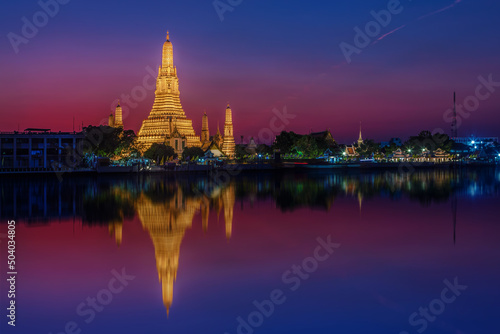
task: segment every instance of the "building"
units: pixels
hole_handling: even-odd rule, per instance
[[[215,135],[211,137],[209,135],[208,117],[205,111],[202,121],[201,142],[201,148],[206,152],[210,150],[216,150],[222,152],[222,155],[228,158],[233,159],[235,156],[235,144],[233,130],[232,115],[232,111],[228,103],[225,112],[224,137],[220,132],[219,124],[217,124],[217,131]]]
[[[221,152],[219,147],[214,143],[216,142],[212,142],[210,146],[207,149],[204,158],[215,159],[223,157],[223,153]]]
[[[248,145],[246,145],[245,150],[249,155],[256,155],[257,153],[257,149],[258,147],[253,137],[252,136]]]
[[[451,155],[443,150],[439,148],[437,150],[433,152],[431,159],[432,162],[439,163],[449,162],[451,159]]]
[[[394,162],[403,161],[407,160],[409,156],[402,151],[400,147],[391,154],[390,156],[389,154],[389,160],[393,161]]]
[[[360,127],[359,137],[357,141],[358,147],[360,147],[364,142],[362,137],[362,133],[361,124]]]
[[[479,147],[481,148],[484,147],[494,146],[494,145],[499,143],[498,138],[499,137],[479,137],[472,136],[468,137],[458,137],[452,138],[453,141],[457,143],[463,144],[476,149]]]
[[[110,127],[114,127],[115,125],[114,115],[112,112],[109,116],[108,121],[108,126]]]
[[[179,81],[173,59],[173,47],[167,31],[166,41],[163,46],[161,67],[159,67],[155,93],[155,100],[151,111],[148,117],[143,123],[138,133],[138,143],[143,145],[144,150],[150,147],[153,143],[168,144],[173,147],[178,154],[183,152],[184,147],[201,147],[200,137],[196,136],[191,120],[187,118],[183,110],[180,99],[179,85]]]
[[[356,148],[353,146],[346,146],[344,151],[343,154],[345,156],[349,158],[354,158],[359,156],[357,152],[356,153]]]
[[[4,132],[0,133],[0,150],[1,156],[0,169],[48,169],[52,170],[61,168],[68,164],[73,156],[70,153],[76,150],[84,139],[84,134],[81,132],[51,132],[50,129],[41,129],[29,128],[21,132]]]
[[[108,126],[113,127],[120,128],[118,127],[123,128],[123,122],[122,109],[119,102],[118,103],[115,109],[115,114],[111,113],[109,117]]]
[[[202,145],[203,145],[210,141],[209,126],[207,113],[205,111],[203,117],[202,121],[202,125],[201,140]]]
[[[220,132],[219,123],[217,126],[217,131],[215,136],[213,136],[212,141],[214,143],[220,148],[222,148],[223,141],[223,137]]]
[[[310,136],[316,139],[322,140],[326,142],[329,147],[334,146],[336,143],[329,129],[328,130],[320,132],[315,132],[310,134]]]
[[[232,111],[228,103],[226,110],[225,121],[224,131],[224,135],[222,147],[222,151],[225,156],[231,159],[235,157],[235,145],[233,129],[232,116]]]
[[[118,104],[115,109],[115,113],[114,114],[112,113],[109,115],[108,126],[112,127],[121,128],[123,129],[123,122],[122,109],[118,101]]]

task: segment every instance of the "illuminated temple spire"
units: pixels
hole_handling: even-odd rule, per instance
[[[108,121],[108,126],[110,127],[114,127],[115,122],[114,120],[114,116],[112,112],[109,116]]]
[[[170,40],[169,34],[167,31],[167,38],[163,45],[162,54],[162,62],[158,72],[158,77],[156,83],[155,98],[153,106],[148,118],[144,120],[138,134],[138,143],[143,145],[145,150],[154,143],[164,143],[172,145],[174,141],[173,134],[170,125],[172,118],[176,120],[175,125],[181,137],[175,139],[175,143],[178,140],[185,140],[186,147],[201,146],[200,138],[195,133],[192,125],[192,121],[186,117],[180,101],[179,80],[177,74],[177,70],[174,65],[173,54],[173,46]],[[181,152],[183,148],[180,144],[177,150]]]
[[[114,127],[119,127],[123,128],[123,124],[122,107],[121,108],[120,103],[119,100],[115,110],[114,123]]]
[[[217,122],[217,130],[216,134],[213,138],[213,142],[216,144],[219,149],[221,149],[223,144],[223,138],[220,132],[219,122]]]
[[[180,187],[173,190],[173,195],[162,201],[154,200],[142,192],[136,202],[136,210],[143,229],[149,233],[154,247],[158,276],[161,286],[162,299],[168,316],[173,300],[174,286],[178,270],[181,244],[187,230],[191,228],[193,219],[197,213],[201,211],[202,217],[203,230],[206,231],[208,227],[209,213],[211,204],[220,211],[223,205],[226,231],[226,239],[230,238],[232,233],[233,215],[235,200],[235,187],[233,183],[224,188],[215,190],[212,197],[206,197],[186,196]],[[117,233],[116,227],[120,227],[119,234],[121,243],[121,225],[110,225],[110,233]]]
[[[222,200],[224,208],[224,215],[225,223],[226,237],[229,242],[232,235],[233,214],[234,210],[235,198],[235,193],[234,184],[231,183],[228,187],[223,190],[222,195]]]
[[[201,208],[202,224],[203,232],[206,233],[208,229],[209,216],[210,212],[210,203],[208,199],[209,198],[203,197],[201,204]]]
[[[123,223],[124,222],[121,221],[117,222],[110,222],[108,225],[108,229],[110,236],[114,236],[117,245],[119,248],[122,242],[123,232]]]
[[[158,275],[162,288],[162,299],[168,315],[173,299],[173,289],[177,274],[179,263],[180,248],[186,229],[191,228],[194,215],[198,210],[200,206],[200,200],[195,198],[185,198],[181,190],[178,190],[172,198],[164,202],[154,202],[143,193],[136,202],[138,215],[143,227],[150,235],[154,246]]]
[[[235,154],[235,144],[233,130],[232,115],[232,111],[230,107],[229,102],[226,109],[225,125],[224,128],[224,138],[222,148],[222,153],[225,155],[230,158],[234,158]]]
[[[201,142],[204,143],[208,142],[210,139],[209,131],[208,118],[208,117],[205,111],[203,116],[202,123],[202,127],[201,138]]]
[[[358,146],[361,146],[364,142],[362,137],[362,133],[361,122],[360,123],[360,128],[359,137],[357,143],[358,141]]]
[[[164,41],[162,56],[162,68],[165,69],[169,69],[173,70],[174,66],[173,65],[173,47],[171,42],[170,41],[169,37],[169,33],[167,30],[167,37],[165,43]]]

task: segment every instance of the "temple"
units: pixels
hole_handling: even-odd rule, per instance
[[[149,233],[154,247],[157,271],[162,293],[162,300],[168,315],[173,301],[175,283],[179,266],[180,248],[187,230],[191,229],[195,215],[201,212],[203,230],[207,232],[210,213],[210,207],[214,207],[215,211],[219,213],[224,209],[225,235],[228,242],[232,236],[233,214],[236,193],[234,183],[230,184],[223,188],[219,188],[208,196],[192,196],[185,194],[181,187],[173,187],[168,189],[170,197],[164,200],[155,200],[142,193],[137,200],[136,205],[137,214],[144,230]],[[121,245],[122,237],[122,224],[113,223],[109,228],[110,233],[115,235],[117,245]]]
[[[223,154],[229,158],[234,158],[235,154],[235,144],[233,132],[232,113],[232,111],[228,103],[226,110],[226,113],[224,131],[224,136],[223,140],[222,149]]]
[[[155,94],[155,98],[153,106],[148,118],[144,120],[138,134],[138,143],[143,145],[144,150],[148,148],[154,143],[166,144],[174,148],[177,153],[181,153],[185,147],[201,146],[200,137],[196,136],[191,120],[187,118],[183,110],[180,99],[179,85],[179,81],[173,59],[173,47],[167,31],[167,37],[163,46],[162,57],[162,63],[158,71]]]
[[[203,116],[202,123],[201,141],[202,145],[203,145],[210,141],[209,128],[208,121],[208,117],[206,113],[206,111]]]
[[[235,156],[235,144],[233,130],[232,115],[232,111],[228,103],[225,112],[224,137],[220,132],[219,123],[217,126],[217,131],[215,135],[211,137],[209,136],[208,119],[206,112],[204,113],[202,121],[202,125],[201,138],[202,146],[201,146],[204,151],[220,151],[222,155],[228,158],[233,159]]]
[[[114,115],[113,113],[110,114],[108,122],[108,126],[117,128],[119,127],[123,128],[123,122],[122,109],[119,103],[119,101],[116,107]]]
[[[364,142],[363,138],[362,137],[362,133],[361,122],[360,124],[360,128],[359,137],[357,141],[358,145],[358,147],[362,145]]]

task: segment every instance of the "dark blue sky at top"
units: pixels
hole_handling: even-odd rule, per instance
[[[156,70],[160,61],[161,47],[168,28],[174,47],[174,59],[179,71],[182,103],[188,117],[192,119],[198,133],[203,110],[207,109],[212,132],[218,121],[222,123],[225,103],[230,101],[235,113],[235,134],[257,136],[262,128],[268,127],[273,108],[285,108],[296,116],[286,127],[299,133],[330,128],[335,137],[346,143],[356,139],[360,120],[364,123],[365,136],[381,140],[394,136],[408,136],[423,129],[450,128],[443,119],[443,113],[450,107],[453,90],[457,90],[459,101],[472,94],[479,83],[477,77],[491,74],[500,82],[499,3],[491,0],[462,0],[448,9],[420,20],[418,18],[454,4],[455,0],[421,1],[401,1],[402,13],[393,16],[389,24],[373,40],[401,26],[406,26],[354,55],[348,65],[338,45],[342,42],[353,43],[355,25],[362,28],[373,19],[369,13],[387,8],[388,1],[272,1],[244,0],[231,11],[225,12],[222,23],[211,1],[114,1],[74,0],[60,6],[59,13],[25,45],[20,45],[18,54],[14,53],[7,37],[8,32],[20,34],[23,15],[30,19],[40,8],[36,1],[22,1],[1,3],[0,33],[3,37],[0,44],[1,102],[2,130],[39,125],[68,131],[73,115],[80,122],[94,125],[109,114],[110,103],[142,82],[147,65]],[[495,92],[470,115],[459,130],[462,134],[497,135],[500,124],[496,117],[500,103],[500,92]],[[150,90],[147,97],[132,109],[125,125],[137,131],[151,107],[154,94]]]

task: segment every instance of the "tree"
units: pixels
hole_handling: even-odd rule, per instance
[[[140,151],[137,144],[136,139],[137,137],[133,130],[124,130],[121,135],[118,146],[114,153],[115,156],[119,156],[126,160],[130,158],[139,157],[140,155]]]
[[[432,136],[431,132],[427,130],[424,130],[419,133],[418,137],[422,139],[428,138]]]
[[[281,134],[276,137],[275,141],[272,146],[273,149],[278,149],[283,154],[287,154],[291,153],[292,150],[301,136],[293,132],[289,132],[283,131]]]
[[[84,129],[85,143],[88,144],[84,146],[84,153],[90,156],[95,155],[103,157],[114,158],[119,157],[125,159],[140,155],[140,151],[137,145],[136,139],[136,135],[133,130],[124,130],[120,127],[116,128],[107,126],[89,126]]]
[[[393,154],[396,150],[400,148],[396,143],[392,142],[391,142],[389,146],[387,146],[382,150],[384,151],[386,156]]]
[[[315,139],[309,135],[304,135],[297,141],[295,147],[299,155],[302,155],[306,157],[317,157],[322,153],[318,147],[317,143]]]
[[[108,157],[114,157],[116,151],[120,144],[120,138],[122,134],[123,129],[106,126],[89,126],[84,129],[85,140],[84,141],[91,144],[85,147],[85,153],[92,153],[99,156]]]
[[[453,142],[448,135],[441,133],[437,133],[433,134],[429,131],[421,131],[418,136],[414,136],[410,137],[408,141],[404,145],[404,150],[408,152],[412,152],[414,154],[427,150],[431,153],[438,149],[441,149],[448,152],[452,149]]]
[[[370,157],[375,154],[379,150],[380,144],[374,142],[374,140],[366,140],[358,147],[357,152],[361,157]]]
[[[267,155],[267,154],[271,155],[273,152],[272,148],[269,146],[265,144],[259,144],[257,147],[256,151],[258,154]]]
[[[246,151],[246,145],[237,144],[236,146],[235,144],[235,155],[236,159],[242,159],[248,154]]]
[[[195,160],[203,156],[204,156],[204,150],[199,147],[186,147],[183,152],[182,155],[182,159],[185,160]]]
[[[153,143],[149,149],[144,153],[144,157],[157,162],[158,164],[162,160],[167,160],[172,157],[174,157],[177,155],[172,147],[164,144]]]

